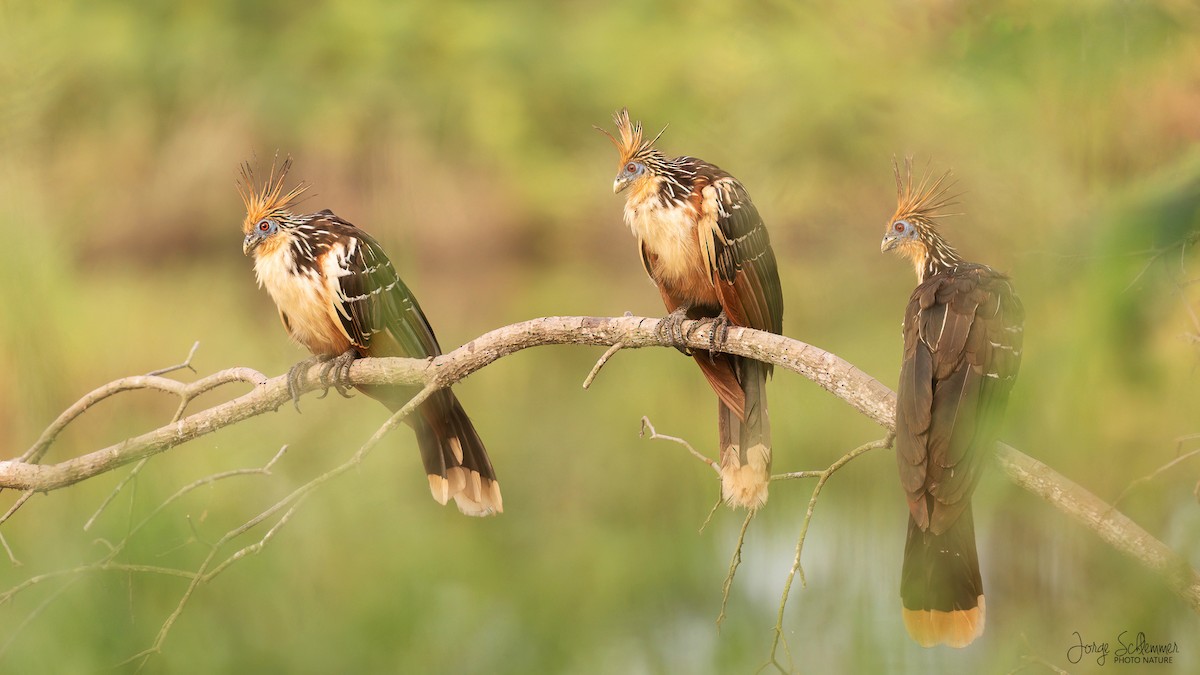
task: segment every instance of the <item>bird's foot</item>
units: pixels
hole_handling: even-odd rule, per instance
[[[726,313],[723,309],[716,317],[710,317],[699,320],[688,333],[689,339],[692,332],[703,326],[710,328],[709,343],[709,355],[710,361],[715,361],[715,354],[724,347],[728,337],[729,328],[731,324]]]
[[[290,368],[287,375],[288,392],[297,411],[300,412],[299,403],[304,376],[310,367],[316,364],[328,361],[330,357],[322,355],[316,355],[301,361]]]
[[[723,349],[727,341],[731,322],[723,309],[719,315],[711,320],[710,345],[710,351],[714,351],[718,349]]]
[[[357,350],[352,347],[339,355],[328,359],[320,373],[320,382],[326,388],[318,398],[324,398],[328,393],[330,388],[335,389],[339,395],[345,398],[351,398],[350,389],[354,386],[349,383],[349,372],[354,360],[359,357]]]
[[[686,346],[687,336],[682,328],[683,322],[688,320],[686,308],[680,307],[661,319],[655,329],[655,336],[662,341],[667,342],[686,355],[691,355],[690,351]]]

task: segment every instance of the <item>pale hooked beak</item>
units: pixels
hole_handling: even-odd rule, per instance
[[[617,194],[621,192],[628,187],[631,181],[627,178],[617,177],[613,183],[613,193]]]
[[[888,252],[895,248],[900,242],[900,238],[891,234],[887,234],[883,239],[880,246],[881,252]]]
[[[252,232],[246,236],[243,243],[243,254],[249,256],[253,251],[263,240],[256,232]]]

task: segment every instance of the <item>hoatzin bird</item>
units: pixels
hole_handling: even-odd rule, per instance
[[[689,156],[669,158],[653,146],[658,139],[644,140],[640,122],[632,123],[626,108],[613,115],[620,138],[600,129],[615,145],[619,154],[619,169],[613,185],[614,194],[629,190],[623,217],[637,238],[643,267],[659,289],[669,314],[659,325],[660,333],[682,343],[681,323],[687,319],[711,319],[714,348],[731,325],[782,333],[783,299],[776,261],[763,221],[742,184],[717,166]],[[767,501],[771,459],[770,427],[765,386],[772,367],[759,361],[698,349],[692,355],[717,395],[722,497],[729,504],[756,510]]]
[[[286,332],[326,365],[321,380],[346,396],[345,377],[354,358],[391,356],[425,358],[441,354],[437,340],[414,295],[410,292],[377,242],[365,232],[327,210],[300,216],[291,209],[308,187],[303,184],[284,192],[284,180],[290,166],[290,158],[276,171],[274,164],[264,184],[256,185],[249,165],[243,165],[239,191],[245,204],[243,253],[253,257],[259,287],[265,287],[277,306]],[[414,430],[433,496],[443,506],[452,496],[463,514],[482,516],[503,511],[500,488],[484,446],[466,412],[449,388],[436,392],[405,420]],[[359,390],[396,412],[417,392],[417,388],[401,386],[358,386]],[[289,385],[295,402],[299,377],[312,365],[312,360],[294,366],[289,373]]]
[[[984,632],[985,605],[970,502],[986,458],[992,451],[1021,359],[1023,308],[1006,276],[984,265],[965,261],[938,232],[933,222],[948,203],[949,171],[934,180],[927,175],[914,186],[911,159],[905,162],[905,175],[895,166],[899,205],[888,223],[880,250],[893,251],[913,262],[918,282],[906,308],[903,325],[903,357],[896,411],[896,449],[900,476],[910,511],[901,582],[904,623],[911,637],[923,646],[965,647]]]

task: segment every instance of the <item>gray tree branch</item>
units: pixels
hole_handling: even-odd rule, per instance
[[[250,369],[236,367],[187,384],[158,376],[127,377],[91,392],[56,420],[33,447],[18,459],[0,462],[0,487],[31,491],[47,491],[62,488],[163,451],[251,417],[279,408],[290,400],[285,375],[269,379]],[[530,347],[555,344],[610,346],[621,344],[623,349],[670,345],[656,334],[657,318],[625,317],[544,317],[498,328],[442,356],[427,360],[394,358],[358,360],[353,364],[348,377],[353,384],[402,384],[433,388],[449,386],[503,357]],[[1000,442],[994,458],[1006,477],[1097,534],[1108,544],[1132,557],[1157,574],[1193,609],[1200,613],[1200,575],[1183,558],[1103,500],[1038,461]],[[181,410],[198,394],[232,382],[252,383],[252,391],[226,402],[179,418],[167,425],[91,453],[52,464],[36,463],[64,427],[100,400],[121,391],[150,388],[180,396]],[[890,431],[894,425],[895,394],[888,387],[832,353],[787,337],[735,326],[730,330],[721,351],[757,359],[803,375]],[[691,331],[686,346],[705,349],[711,344],[708,322],[684,324]],[[304,392],[321,389],[319,364],[308,369],[301,386]]]

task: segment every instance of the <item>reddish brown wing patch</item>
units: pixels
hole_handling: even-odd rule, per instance
[[[742,420],[745,415],[745,395],[733,368],[731,359],[725,354],[711,354],[705,350],[695,350],[692,355],[710,385],[723,403],[733,411]],[[658,286],[668,313],[678,310],[678,303],[660,286]]]

